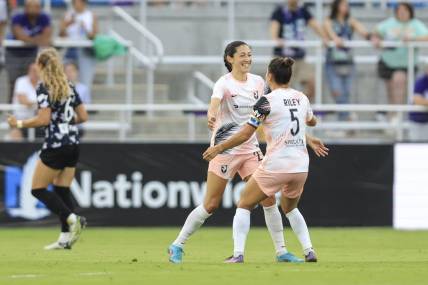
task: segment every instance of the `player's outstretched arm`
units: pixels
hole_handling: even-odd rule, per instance
[[[308,134],[306,134],[306,138],[307,144],[314,152],[318,157],[324,157],[328,155],[329,149],[324,144],[321,139],[312,136]]]
[[[209,147],[203,154],[203,159],[207,160],[208,161],[212,160],[213,158],[224,151],[239,145],[243,143],[249,139],[254,133],[256,129],[252,126],[248,124],[245,124],[240,131],[222,143],[212,147]]]
[[[9,115],[7,120],[9,125],[14,128],[34,128],[41,127],[49,125],[51,116],[51,109],[49,108],[42,108],[38,110],[37,116],[34,117],[29,119],[23,120],[17,120],[15,116],[11,115]]]

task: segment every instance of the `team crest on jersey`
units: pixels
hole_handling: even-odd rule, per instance
[[[258,91],[254,91],[253,93],[254,99],[258,99],[259,97],[259,92]]]
[[[221,167],[221,171],[224,175],[227,171],[228,166],[226,165],[222,165]]]

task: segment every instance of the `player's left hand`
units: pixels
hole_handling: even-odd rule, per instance
[[[7,121],[10,127],[15,128],[17,127],[17,120],[15,116],[13,115],[8,115]]]
[[[218,155],[221,151],[218,146],[212,146],[214,147],[209,147],[203,154],[203,159],[207,161],[210,161]]]
[[[328,149],[320,139],[315,137],[310,137],[312,138],[308,140],[308,144],[318,157],[324,157],[328,156],[329,149]]]

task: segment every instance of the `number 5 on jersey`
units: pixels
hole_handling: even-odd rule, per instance
[[[298,109],[294,108],[293,109],[289,109],[290,111],[291,116],[291,120],[292,122],[295,121],[296,123],[296,129],[295,131],[293,127],[291,130],[291,134],[294,136],[295,136],[299,133],[300,129],[299,121],[298,117],[295,116],[295,112],[298,112]]]

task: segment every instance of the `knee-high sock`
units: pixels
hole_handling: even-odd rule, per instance
[[[263,207],[264,211],[265,221],[275,247],[276,253],[277,255],[281,255],[287,253],[287,250],[285,245],[284,234],[284,229],[281,215],[277,205],[276,204],[269,207]]]
[[[296,235],[300,243],[305,254],[306,256],[312,249],[312,244],[310,238],[309,232],[304,218],[300,212],[297,208],[293,209],[293,210],[286,214],[286,216],[288,219],[290,223],[290,225],[292,229]]]
[[[245,249],[245,245],[247,237],[250,227],[250,211],[242,208],[237,208],[234,218],[233,223],[233,228],[234,250],[234,256],[236,257],[244,254]]]
[[[54,185],[54,191],[61,199],[64,203],[70,210],[73,213],[75,208],[71,192],[69,187],[58,186]],[[61,232],[66,233],[64,232],[69,232],[69,225],[65,222],[60,219],[61,221]]]
[[[173,243],[173,244],[178,246],[183,247],[185,243],[194,232],[204,223],[207,218],[211,216],[205,209],[203,205],[200,205],[194,209],[188,216],[178,236],[174,242]]]
[[[70,210],[58,196],[54,193],[50,192],[43,188],[41,189],[34,189],[31,191],[33,196],[37,198],[39,201],[43,202],[50,211],[56,214],[60,217],[61,221],[67,222],[67,218],[73,213]]]

